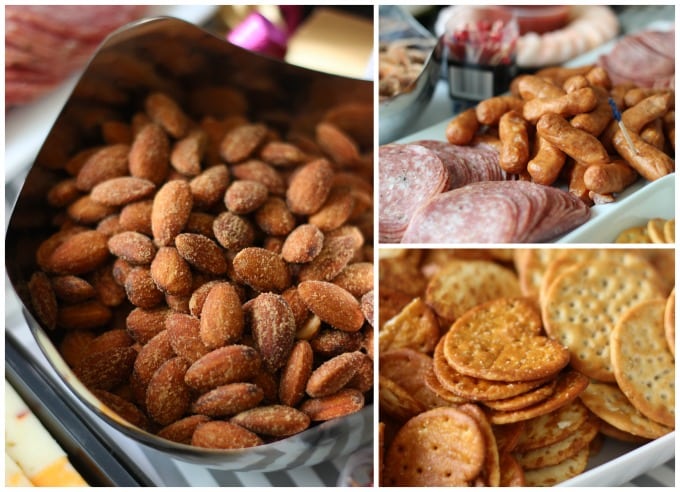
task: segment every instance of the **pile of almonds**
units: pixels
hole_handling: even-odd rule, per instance
[[[36,252],[37,269],[28,284],[34,315],[51,333],[60,352],[75,374],[102,402],[132,424],[170,440],[203,447],[229,449],[255,446],[301,432],[314,423],[360,411],[373,384],[373,346],[372,149],[363,148],[354,134],[361,122],[372,123],[372,106],[351,102],[329,109],[316,124],[312,135],[283,134],[264,123],[251,121],[244,115],[194,117],[164,92],[147,93],[142,108],[127,121],[108,121],[100,126],[101,144],[76,151],[59,171],[62,176],[46,194],[57,230],[42,242]]]

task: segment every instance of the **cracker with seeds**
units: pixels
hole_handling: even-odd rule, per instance
[[[429,281],[425,293],[425,300],[441,318],[450,322],[455,320],[472,307],[497,298],[516,296],[519,291],[519,284],[516,274],[511,270],[490,261],[475,260],[471,261],[459,260],[452,260],[439,270]]]
[[[665,243],[666,241],[664,232],[664,228],[666,221],[665,219],[657,218],[651,218],[647,223],[646,227],[647,233],[652,243]]]
[[[615,243],[623,244],[636,243],[642,244],[647,243],[652,243],[652,241],[648,234],[646,225],[640,225],[636,226],[632,226],[622,231],[618,234],[614,240]]]
[[[648,419],[632,405],[617,385],[613,384],[591,381],[587,388],[580,396],[581,400],[591,412],[614,427],[630,434],[650,439],[656,439],[672,431],[673,429]]]
[[[666,298],[659,298],[640,302],[623,313],[613,330],[610,337],[611,357],[616,382],[631,403],[642,413],[649,418],[669,427],[674,427],[675,419],[674,407],[675,397],[675,370],[674,359],[667,345],[664,329],[664,312],[666,304]]]
[[[675,218],[666,221],[663,228],[663,231],[665,242],[671,244],[675,243]]]
[[[521,249],[516,251],[514,261],[515,267],[518,273],[521,292],[524,296],[538,299],[544,273],[551,262],[555,258],[559,251],[555,249],[542,249]]]
[[[590,413],[580,400],[576,399],[570,403],[559,408],[555,411],[526,421],[524,430],[517,443],[515,450],[519,452],[524,452],[550,445],[554,443],[562,440],[572,433],[588,419]]]
[[[544,486],[552,486],[574,477],[582,473],[585,469],[587,465],[589,454],[589,449],[587,445],[574,456],[565,460],[558,464],[532,470],[525,470],[525,477],[526,485],[531,487]]]
[[[658,276],[645,260],[635,255],[623,255],[627,259],[600,258],[579,263],[567,269],[554,280],[548,290],[542,308],[544,327],[549,336],[570,349],[572,366],[587,376],[600,381],[611,382],[615,380],[611,362],[609,340],[611,332],[622,312],[642,300],[655,298],[663,296]]]
[[[543,335],[539,313],[534,303],[525,298],[500,298],[480,305],[468,311],[457,319],[446,336],[443,350],[448,363],[458,371],[469,376],[498,381],[530,381],[556,374],[569,363],[569,351],[558,342]]]

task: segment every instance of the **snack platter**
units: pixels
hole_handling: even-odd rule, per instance
[[[633,225],[639,225],[654,217],[669,219],[675,216],[675,172],[654,182],[648,182],[641,179],[619,194],[615,202],[604,204],[594,205],[591,209],[591,217],[586,223],[557,239],[555,243],[607,243],[612,242],[618,233]],[[450,119],[448,119],[398,140],[395,143],[407,143],[420,140],[444,140],[445,131]]]

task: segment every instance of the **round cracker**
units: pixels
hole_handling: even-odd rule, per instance
[[[525,428],[516,446],[515,451],[520,452],[524,452],[550,445],[564,439],[578,428],[587,420],[590,413],[583,403],[578,398],[570,403],[559,408],[555,411],[529,420],[525,422]]]
[[[641,226],[634,226],[626,229],[620,232],[617,236],[614,241],[616,243],[651,243],[652,241],[647,232],[647,228],[646,224]]]
[[[548,289],[542,311],[545,330],[549,336],[570,349],[572,366],[590,378],[607,382],[614,382],[614,375],[610,356],[609,339],[612,329],[623,311],[642,300],[657,298],[663,295],[657,273],[646,260],[636,255],[623,254],[620,258],[602,258],[581,262],[567,269],[556,278]]]
[[[588,446],[585,446],[575,455],[558,464],[532,470],[526,470],[525,475],[526,485],[531,487],[542,486],[551,486],[565,481],[578,475],[584,471],[587,465],[589,453]]]
[[[480,305],[468,311],[454,322],[445,339],[444,354],[449,365],[463,374],[479,378],[500,381],[530,381],[556,374],[569,363],[569,351],[556,341],[542,335],[540,316],[534,303],[525,298],[500,298]]]
[[[445,335],[436,346],[433,358],[434,362],[433,366],[436,377],[445,388],[461,398],[477,401],[496,400],[513,397],[526,392],[546,382],[547,378],[531,381],[517,382],[493,381],[476,378],[464,375],[457,371],[448,364],[444,352]]]
[[[486,448],[484,463],[482,470],[479,477],[484,481],[486,486],[496,487],[500,486],[500,462],[497,444],[492,428],[485,414],[477,405],[471,404],[465,404],[458,407],[459,410],[469,415],[475,419],[484,437]]]
[[[469,399],[461,397],[450,391],[444,387],[437,377],[432,367],[425,376],[424,382],[427,387],[441,398],[445,400],[450,404],[460,404],[469,402]]]
[[[426,410],[423,405],[409,394],[406,390],[390,379],[379,374],[379,403],[380,411],[392,418],[398,421],[405,421]]]
[[[398,432],[386,453],[383,474],[384,486],[465,486],[479,475],[484,463],[486,449],[484,436],[475,419],[467,414],[451,407],[443,407],[424,412],[409,420]]]
[[[664,314],[666,299],[661,298],[643,301],[628,309],[620,318],[611,334],[611,359],[617,383],[630,402],[642,413],[649,418],[666,426],[673,427],[675,422],[674,412],[675,392],[675,372],[674,359],[667,345],[664,328]]]
[[[663,228],[664,238],[666,243],[673,244],[675,243],[675,218],[666,221]]]
[[[603,435],[620,441],[633,443],[638,444],[642,444],[650,441],[650,439],[634,435],[619,429],[613,426],[607,422],[603,420],[598,417],[594,417],[600,420],[598,422],[600,433]]]
[[[538,403],[550,397],[554,392],[556,384],[556,380],[554,379],[545,384],[514,397],[498,400],[492,400],[483,402],[485,406],[494,410],[507,411],[519,410]]]
[[[675,288],[673,288],[666,302],[664,313],[664,331],[668,347],[673,356],[675,355]]]
[[[517,445],[520,440],[525,428],[525,422],[522,421],[517,422],[505,425],[493,425],[492,427],[500,454],[509,453],[515,450]]]
[[[472,307],[497,298],[515,296],[519,291],[519,284],[516,274],[511,270],[490,261],[475,260],[471,261],[459,260],[452,260],[439,270],[429,281],[425,293],[425,300],[441,318],[452,322]]]
[[[402,348],[379,353],[379,367],[380,375],[389,378],[405,390],[426,409],[450,405],[448,401],[440,397],[425,384],[425,376],[431,371],[433,363],[430,356],[409,348]]]
[[[513,456],[509,452],[501,455],[500,459],[501,475],[501,487],[522,487],[526,485],[526,479],[525,481],[524,471],[521,466]]]
[[[631,434],[650,439],[655,439],[669,433],[672,429],[657,423],[647,418],[634,407],[619,388],[613,384],[592,381],[579,397],[589,410],[603,420],[616,428]]]
[[[515,267],[518,273],[521,291],[522,295],[536,299],[539,299],[539,293],[545,271],[556,255],[559,250],[553,249],[523,249],[517,251],[515,257]]]
[[[587,447],[597,434],[598,430],[597,422],[593,419],[589,418],[573,432],[565,438],[561,440],[546,446],[521,453],[515,453],[515,457],[525,470],[535,469],[555,465],[577,454],[583,447]]]
[[[439,338],[439,323],[437,317],[430,307],[425,304],[421,298],[417,297],[413,299],[396,314],[383,324],[379,332],[379,350],[383,352],[391,349],[410,348],[426,353],[432,352]]]
[[[527,420],[549,413],[572,401],[576,398],[585,390],[588,385],[588,379],[577,371],[571,370],[567,370],[559,375],[555,391],[551,397],[538,404],[517,411],[507,412],[495,411],[491,410],[488,415],[491,423],[497,425],[510,423]]]
[[[649,220],[646,227],[648,235],[652,243],[665,243],[666,241],[664,231],[664,227],[666,220],[659,218],[654,218]]]

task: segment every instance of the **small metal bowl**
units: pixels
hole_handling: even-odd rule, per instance
[[[140,444],[173,459],[194,463],[213,469],[263,472],[312,465],[348,454],[372,441],[373,405],[369,404],[359,412],[313,426],[301,433],[272,443],[241,450],[212,450],[172,442],[138,428],[109,410],[81,383],[56,349],[55,333],[42,326],[34,312],[27,287],[31,274],[38,270],[35,255],[38,245],[55,230],[45,200],[47,190],[64,176],[56,171],[59,159],[67,158],[54,149],[67,149],[72,143],[73,130],[85,139],[100,122],[115,116],[115,110],[128,119],[138,106],[140,94],[155,90],[163,90],[174,95],[181,94],[185,84],[201,82],[213,84],[223,83],[241,88],[254,98],[258,117],[272,125],[284,125],[285,114],[303,114],[311,124],[330,107],[341,102],[373,103],[373,86],[371,82],[346,78],[300,68],[241,49],[191,24],[173,18],[152,18],[133,23],[115,32],[105,41],[91,60],[52,128],[27,177],[12,212],[6,235],[6,270],[12,286],[20,298],[24,315],[34,338],[55,371],[75,397],[103,421]],[[363,125],[372,144],[372,119]]]
[[[396,95],[388,99],[381,100],[379,104],[379,144],[385,144],[404,136],[404,133],[430,102],[441,73],[441,68],[443,52],[443,42],[432,35],[409,14],[398,6],[380,6],[380,44],[403,40],[408,40],[409,45],[429,52],[419,75],[409,86],[405,87]]]

